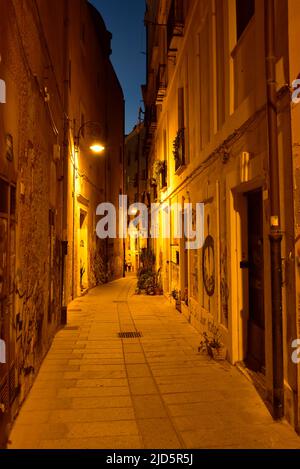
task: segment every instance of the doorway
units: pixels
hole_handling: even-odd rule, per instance
[[[264,296],[264,252],[263,229],[263,213],[262,190],[246,193],[247,201],[247,215],[248,221],[247,225],[248,237],[248,281],[249,303],[249,312],[247,330],[247,347],[245,361],[247,367],[251,370],[256,372],[265,373],[265,319]]]
[[[15,343],[16,341],[14,323],[15,325],[15,272],[16,250],[16,187],[0,177],[0,335],[2,351],[0,366],[0,448],[4,443],[6,438],[5,429],[10,417],[10,413],[18,392],[18,384],[16,381],[15,356]]]
[[[87,222],[87,213],[84,209],[80,209],[80,218],[79,241],[79,263],[80,285],[80,294],[85,291],[88,287],[88,245]]]

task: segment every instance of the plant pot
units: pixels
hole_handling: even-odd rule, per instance
[[[214,359],[218,361],[222,361],[226,360],[227,351],[226,347],[222,347],[218,348],[213,348],[211,349],[212,353]]]

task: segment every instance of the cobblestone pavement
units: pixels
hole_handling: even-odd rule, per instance
[[[127,278],[96,288],[84,297],[77,299],[70,305],[68,313],[68,326],[58,333],[10,435],[10,448],[108,449],[217,448],[300,448],[300,439],[286,422],[275,423],[251,384],[238,370],[227,363],[218,363],[198,354],[199,335],[165,298],[134,296],[135,279]],[[118,331],[141,331],[142,338],[119,339]]]

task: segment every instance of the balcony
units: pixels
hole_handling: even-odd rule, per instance
[[[156,183],[159,187],[159,189],[163,191],[167,189],[167,184],[168,186],[167,179],[167,171],[168,169],[166,160],[156,160],[153,166],[154,178],[156,182]]]
[[[145,122],[146,126],[151,134],[154,133],[157,127],[157,110],[156,105],[149,105],[151,106],[147,106],[145,114]]]
[[[167,69],[165,64],[160,64],[158,70],[156,80],[156,105],[161,104],[163,100],[166,95],[167,87]]]
[[[167,23],[167,46],[168,52],[172,52],[177,51],[180,38],[184,35],[184,13],[183,0],[172,0],[168,18]]]
[[[184,128],[180,129],[179,129],[173,144],[173,152],[175,163],[175,173],[177,174],[181,172],[180,170],[185,167],[185,129]]]

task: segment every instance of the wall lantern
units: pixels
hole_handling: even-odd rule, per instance
[[[96,126],[101,127],[101,126],[98,122],[88,121],[83,124],[79,129],[76,137],[75,138],[75,151],[79,152],[80,141],[80,137],[81,139],[83,129],[87,126]],[[89,147],[90,150],[95,154],[100,154],[104,152],[105,150],[105,146],[99,141],[93,141],[93,142]]]

